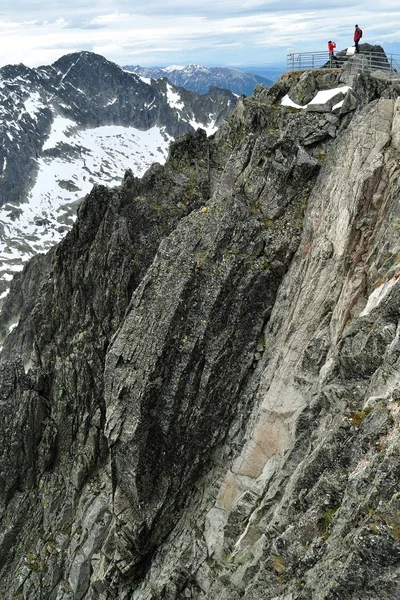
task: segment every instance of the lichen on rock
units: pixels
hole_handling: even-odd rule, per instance
[[[400,138],[396,84],[352,74],[353,93],[336,114],[286,109],[279,101],[291,89],[303,101],[312,93],[346,84],[349,74],[287,74],[269,90],[259,87],[252,98],[244,98],[211,139],[200,130],[172,144],[166,166],[153,165],[140,181],[128,171],[120,188],[96,186],[80,207],[77,223],[57,248],[29,264],[13,283],[0,317],[3,351],[0,367],[1,467],[0,596],[54,600],[169,599],[322,600],[397,597],[400,560],[399,482],[400,414],[398,142]]]

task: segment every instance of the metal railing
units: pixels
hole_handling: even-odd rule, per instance
[[[325,67],[328,68],[331,66],[331,62],[335,62],[332,58],[331,61],[329,55],[327,51],[320,51],[318,52],[311,52],[301,53],[293,52],[287,55],[287,64],[288,70],[292,71],[297,70],[308,70]]]
[[[321,68],[341,68],[350,61],[356,72],[362,72],[366,71],[377,75],[381,73],[385,76],[394,79],[400,79],[400,54],[396,54],[380,52],[362,51],[361,49],[360,53],[352,55],[347,55],[345,51],[340,51],[334,56],[329,55],[327,51],[310,52],[302,53],[292,52],[287,55],[287,67],[288,71],[320,69]]]

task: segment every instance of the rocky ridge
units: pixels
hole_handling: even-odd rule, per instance
[[[4,598],[171,600],[179,599],[372,600],[397,597],[400,554],[399,485],[400,428],[399,337],[399,86],[358,73],[350,62],[342,74],[328,71],[286,74],[269,90],[258,88],[253,97],[241,100],[232,115],[210,139],[201,131],[173,144],[165,166],[153,166],[140,181],[128,172],[121,188],[96,187],[81,206],[75,227],[50,254],[35,259],[15,277],[1,314],[1,466],[0,590]],[[294,102],[340,86],[350,86],[337,109],[322,103],[319,111],[282,106],[286,94]]]

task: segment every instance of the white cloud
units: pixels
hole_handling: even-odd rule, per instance
[[[112,14],[101,15],[94,18],[89,22],[92,24],[96,24],[104,26],[106,25],[110,25],[122,23],[128,19],[130,20],[135,16],[128,13],[110,13]]]
[[[107,0],[67,0],[58,4],[45,0],[39,3],[17,0],[0,9],[0,34],[2,41],[1,64],[24,62],[28,67],[51,63],[64,54],[80,50],[95,51],[120,64],[136,62],[145,65],[195,62],[210,65],[237,64],[264,64],[273,60],[285,60],[287,47],[295,47],[298,51],[325,50],[327,39],[334,39],[339,49],[352,44],[354,24],[358,23],[364,31],[363,42],[376,43],[395,43],[399,41],[400,23],[400,7],[391,0],[378,0],[373,3],[350,3],[346,0],[300,0],[294,5],[286,0],[204,0],[200,4],[183,0],[150,0],[133,3],[129,0],[116,0],[111,7]]]

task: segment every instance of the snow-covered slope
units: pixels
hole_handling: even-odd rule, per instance
[[[155,126],[146,131],[141,131],[133,127],[126,127],[114,125],[76,131],[70,134],[75,125],[73,121],[58,116],[54,122],[50,136],[43,146],[43,150],[56,150],[63,147],[63,151],[58,157],[45,152],[37,161],[38,171],[35,183],[27,196],[27,201],[21,204],[10,202],[0,208],[0,221],[4,236],[0,251],[0,262],[3,270],[11,271],[20,270],[25,262],[33,255],[46,250],[60,240],[75,218],[76,205],[90,190],[95,183],[102,183],[111,186],[119,185],[125,170],[129,168],[140,177],[153,162],[164,163],[168,150],[169,142],[172,138],[159,127]],[[11,278],[11,273],[3,273],[3,277],[7,280]]]
[[[174,87],[167,81],[145,80],[92,53],[83,52],[65,56],[51,66],[29,69],[22,65],[0,68],[0,295],[6,290],[14,272],[21,269],[32,255],[46,250],[60,240],[73,223],[77,206],[94,184],[119,185],[128,167],[138,177],[154,162],[164,163],[170,141],[181,134],[202,127],[211,135],[234,107],[237,98],[227,91],[215,90],[206,97]]]

